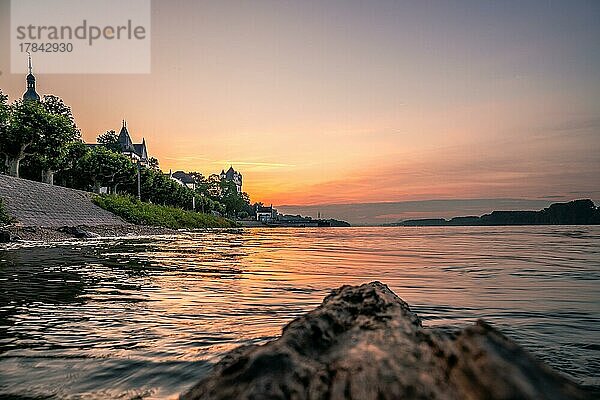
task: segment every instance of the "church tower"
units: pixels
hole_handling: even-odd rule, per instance
[[[36,91],[36,79],[32,72],[32,65],[31,56],[28,52],[28,66],[29,72],[26,78],[27,84],[27,89],[23,96],[23,100],[29,100],[40,101],[40,97]]]

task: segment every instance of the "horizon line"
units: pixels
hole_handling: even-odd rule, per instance
[[[591,197],[585,197],[573,198],[569,200],[562,200],[559,198],[552,199],[544,198],[516,198],[512,197],[506,198],[459,198],[437,199],[409,200],[389,201],[367,202],[341,203],[322,203],[300,204],[274,204],[278,207],[304,207],[327,206],[340,206],[363,205],[376,205],[387,204],[410,203],[437,202],[458,201],[530,201],[563,202],[568,202],[578,200],[583,200],[587,199],[591,200],[595,203],[596,201]]]

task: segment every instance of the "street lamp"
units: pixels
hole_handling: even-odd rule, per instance
[[[140,159],[138,159],[137,162],[137,194],[138,200],[142,201],[141,200],[141,172]]]

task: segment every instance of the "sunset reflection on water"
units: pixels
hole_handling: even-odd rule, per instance
[[[277,336],[285,323],[320,304],[329,291],[341,285],[381,280],[412,306],[428,326],[446,325],[461,326],[483,317],[556,368],[585,384],[598,385],[593,368],[600,364],[600,350],[587,345],[597,342],[600,327],[600,297],[597,290],[600,277],[600,229],[596,227],[448,227],[424,228],[263,229],[189,232],[174,236],[93,240],[50,245],[11,245],[0,251],[0,393],[43,395],[91,395],[115,397],[125,394],[159,397],[173,396],[199,379],[223,353],[242,344],[260,343]]]

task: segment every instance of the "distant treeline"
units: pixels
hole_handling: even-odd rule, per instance
[[[471,216],[455,217],[449,220],[443,219],[419,219],[407,220],[392,224],[395,226],[487,226],[510,225],[585,225],[600,224],[600,208],[595,206],[592,200],[585,199],[561,203],[555,203],[544,209],[539,211],[493,211],[492,213],[479,216]]]

